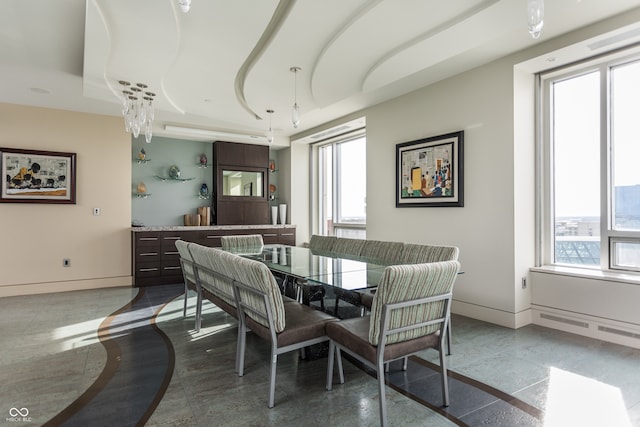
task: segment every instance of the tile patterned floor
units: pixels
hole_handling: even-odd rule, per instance
[[[346,382],[329,392],[324,389],[326,359],[300,360],[296,352],[279,357],[275,408],[267,409],[268,379],[268,345],[248,335],[245,377],[239,378],[234,371],[236,321],[208,302],[205,307],[201,332],[193,330],[193,297],[187,318],[182,318],[182,299],[179,288],[149,289],[135,301],[142,321],[124,317],[107,319],[137,297],[138,289],[123,288],[6,298],[0,299],[0,412],[0,425],[134,425],[141,420],[131,409],[149,404],[142,402],[151,381],[141,374],[160,376],[170,364],[167,353],[162,357],[163,335],[173,352],[175,362],[164,395],[146,421],[147,426],[329,426],[379,425],[376,380],[349,362],[344,362]],[[388,387],[387,398],[390,424],[401,426],[591,426],[640,427],[640,351],[531,325],[516,331],[453,315],[453,353],[449,359],[452,406],[444,409],[426,401],[439,401],[439,387],[428,364],[437,362],[437,352],[429,351],[411,360],[408,374],[392,366],[388,379],[396,385]],[[136,355],[120,352],[119,366],[136,366],[134,370],[123,370],[119,384],[123,393],[103,394],[103,401],[83,402],[92,407],[88,417],[79,422],[54,418],[89,390],[110,363],[103,341],[107,335],[122,347],[132,343]],[[467,382],[479,382],[474,390],[486,389],[483,395],[469,388]],[[118,407],[117,400],[125,395],[127,404]],[[149,330],[150,320],[155,321],[156,333]],[[534,408],[534,416],[521,408]]]

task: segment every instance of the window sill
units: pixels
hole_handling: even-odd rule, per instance
[[[637,285],[640,285],[640,275],[631,273],[616,272],[612,271],[593,270],[581,268],[575,268],[563,266],[543,266],[530,268],[530,271],[551,274],[599,280],[611,281]]]

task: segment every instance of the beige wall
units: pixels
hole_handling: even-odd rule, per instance
[[[0,104],[0,147],[69,152],[77,153],[77,203],[73,205],[14,203],[0,203],[0,296],[116,286],[130,286],[132,282],[130,232],[131,210],[131,139],[122,129],[120,118]],[[65,268],[62,264],[63,258],[71,258],[71,267]],[[101,208],[101,216],[93,216],[93,207]]]

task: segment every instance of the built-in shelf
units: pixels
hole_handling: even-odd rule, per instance
[[[134,159],[134,161],[138,164],[145,164],[151,161],[151,159],[146,159],[147,158],[143,159]]]
[[[207,164],[197,163],[197,167],[198,166],[201,168],[207,168],[213,165],[210,164]]]
[[[186,182],[194,180],[196,178],[177,178],[165,177],[157,176],[158,175],[154,176],[158,179],[159,179],[164,182],[167,181],[182,182]]]
[[[138,198],[143,198],[145,199],[152,195],[149,193],[133,193],[134,196]]]

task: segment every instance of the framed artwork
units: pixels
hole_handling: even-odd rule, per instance
[[[4,148],[0,147],[0,168],[3,176],[0,194],[0,202],[71,204],[76,204],[76,154],[59,152]]]
[[[463,207],[463,149],[464,131],[456,132],[398,144],[396,146],[396,207]]]

